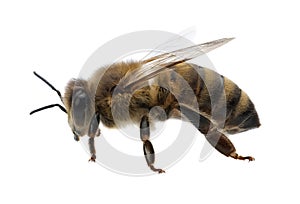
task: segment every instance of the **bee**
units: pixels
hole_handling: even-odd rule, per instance
[[[82,79],[73,79],[69,81],[66,87],[64,96],[46,80],[35,72],[33,73],[57,93],[64,105],[53,104],[34,110],[30,114],[49,108],[58,107],[68,115],[68,122],[76,141],[79,141],[80,137],[87,135],[89,140],[90,161],[96,162],[95,138],[100,135],[99,122],[109,128],[118,128],[129,123],[134,123],[140,126],[140,138],[143,143],[144,156],[148,165],[152,171],[162,173],[166,171],[155,167],[155,152],[150,139],[150,125],[153,121],[148,117],[151,110],[163,110],[164,114],[158,111],[154,113],[156,120],[166,120],[170,118],[179,118],[189,121],[201,132],[213,147],[225,156],[240,160],[254,161],[253,156],[242,156],[237,153],[233,144],[227,136],[249,130],[260,126],[259,118],[254,105],[246,93],[228,78],[208,68],[188,62],[188,61],[223,45],[233,39],[231,37],[221,39],[161,54],[138,61],[119,62],[97,69],[88,80]],[[161,107],[158,109],[153,107]]]

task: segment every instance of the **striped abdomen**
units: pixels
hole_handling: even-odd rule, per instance
[[[237,85],[227,78],[209,69],[190,64],[183,63],[176,66],[173,72],[160,75],[156,82],[161,88],[160,92],[161,98],[165,99],[172,98],[164,102],[164,108],[168,110],[175,108],[180,109],[180,104],[185,104],[193,106],[197,105],[202,116],[200,116],[200,127],[196,127],[204,134],[211,128],[211,121],[214,121],[214,126],[220,129],[227,133],[232,134],[258,127],[260,125],[257,113],[253,104],[245,92],[240,89]],[[185,115],[191,120],[193,121],[192,114]]]

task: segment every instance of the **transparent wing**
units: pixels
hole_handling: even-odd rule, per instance
[[[140,60],[143,61],[146,59],[150,59],[152,57],[157,56],[159,51],[164,51],[160,53],[165,53],[167,52],[176,50],[180,48],[190,47],[191,46],[195,44],[192,42],[195,38],[196,32],[196,28],[194,27],[190,27],[186,29],[181,31],[180,31],[178,35],[176,34],[169,34],[172,36],[166,36],[166,39],[161,39],[161,42],[158,42],[157,46],[153,49]]]
[[[175,65],[192,59],[198,57],[215,49],[225,44],[235,38],[224,38],[218,40],[196,45],[166,53],[158,55],[142,61],[143,66],[142,64],[141,68],[134,70],[126,75],[122,80],[122,87],[126,89],[131,89],[142,84],[146,81],[153,78],[162,72],[166,70],[171,69]]]

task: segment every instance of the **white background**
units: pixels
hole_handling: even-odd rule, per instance
[[[13,1],[0,3],[0,38],[1,95],[0,190],[0,203],[111,203],[115,202],[132,203],[218,203],[247,203],[274,202],[295,203],[299,202],[299,141],[299,78],[296,72],[299,68],[299,7],[296,1],[250,1],[246,3],[239,1],[210,1],[206,3],[186,0],[181,2],[169,1],[111,1],[107,2],[93,1],[80,2],[74,1],[52,1],[46,4],[39,1]],[[114,173],[98,165],[87,162],[88,156],[79,143],[74,142],[64,113],[56,109],[45,111],[33,116],[28,114],[32,109],[59,101],[56,95],[32,74],[33,69],[44,76],[62,91],[67,81],[72,77],[76,77],[84,62],[99,46],[120,35],[134,31],[155,29],[177,33],[191,26],[195,26],[197,30],[195,42],[199,43],[225,37],[237,37],[234,41],[208,55],[218,71],[231,79],[247,92],[255,104],[261,120],[262,126],[258,129],[230,137],[241,155],[253,155],[257,160],[250,163],[227,158],[215,151],[206,161],[198,162],[199,155],[205,139],[200,133],[193,146],[186,156],[164,174],[144,177],[130,177]],[[169,134],[175,134],[170,127]]]

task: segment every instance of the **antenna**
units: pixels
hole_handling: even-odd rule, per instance
[[[66,109],[61,105],[59,104],[50,104],[52,105],[48,105],[37,109],[30,112],[30,116],[31,115],[37,112],[50,108],[55,107],[59,107],[63,112],[67,113]],[[63,103],[62,97],[60,91],[59,91],[50,83],[45,79],[38,74],[35,71],[33,72],[35,76],[36,76],[44,82],[53,90],[57,93],[60,98],[60,99]]]

